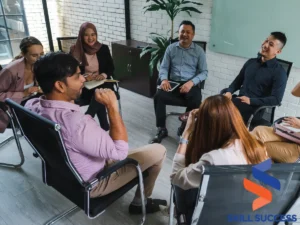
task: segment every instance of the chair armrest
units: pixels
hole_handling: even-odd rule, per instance
[[[123,160],[116,163],[109,167],[104,169],[98,173],[94,179],[89,182],[85,183],[84,187],[85,187],[86,190],[90,190],[101,180],[107,177],[118,170],[119,169],[127,165],[132,165],[137,166],[139,165],[137,161],[133,159],[129,158],[127,158]]]
[[[271,108],[271,109],[281,105],[280,103],[279,105],[267,106],[261,106],[254,111],[254,112],[250,117],[247,123],[247,127],[249,130],[252,121],[254,117],[259,111],[269,108]]]
[[[7,105],[4,103],[4,102],[0,102],[0,105],[1,111],[2,109],[5,113],[8,109]]]
[[[139,165],[137,161],[133,159],[129,158],[127,158],[123,160],[118,162],[107,168],[102,170],[102,171],[98,173],[96,177],[100,180],[101,180],[107,177],[118,170],[119,169],[127,165],[132,165],[137,166]]]

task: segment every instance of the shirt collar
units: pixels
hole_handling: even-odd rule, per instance
[[[195,48],[195,44],[193,41],[191,44],[188,48],[184,48],[180,46],[179,42],[180,41],[176,42],[176,46],[183,49],[194,49]]]
[[[260,64],[261,63],[263,64],[261,65],[266,65],[266,67],[271,67],[277,63],[277,59],[275,56],[273,59],[267,60],[268,61],[262,63],[262,56],[260,53],[258,53],[257,60]]]
[[[42,107],[47,108],[65,109],[68,110],[76,111],[80,112],[80,106],[73,103],[63,101],[55,100],[46,100],[44,96],[41,96],[40,99],[40,103]]]

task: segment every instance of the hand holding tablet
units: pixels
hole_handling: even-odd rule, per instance
[[[156,87],[159,89],[163,89],[162,90],[170,92],[177,88],[180,84],[180,83],[172,81],[164,80],[163,80],[160,86]]]

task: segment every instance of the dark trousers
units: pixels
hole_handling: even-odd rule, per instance
[[[93,118],[96,114],[98,118],[100,125],[103,130],[108,131],[110,127],[109,126],[106,109],[106,107],[102,104],[96,101],[94,97],[94,93],[95,89],[86,91],[86,89],[84,94],[83,92],[83,98],[89,100],[90,100],[89,106],[85,114],[88,114],[92,116]],[[98,87],[99,88],[108,88],[114,90],[114,88],[112,83],[104,83],[104,84]],[[121,98],[120,97],[116,91],[114,91],[116,95],[117,99]]]
[[[99,120],[100,125],[103,130],[108,131],[109,129],[109,125],[107,117],[106,107],[102,104],[96,101],[94,97],[95,96],[93,96],[90,103],[88,108],[86,112],[84,113],[91,115],[93,118],[97,113],[97,116]]]
[[[159,127],[166,127],[166,105],[178,105],[178,103],[185,102],[187,107],[186,112],[190,111],[194,109],[199,108],[202,99],[201,90],[198,86],[193,86],[189,92],[185,94],[180,93],[180,90],[178,86],[175,90],[171,91],[173,92],[168,92],[158,89],[154,97],[154,105],[156,117],[156,126]]]
[[[250,117],[258,107],[255,107],[242,102],[241,101],[239,98],[233,96],[232,101],[234,104],[238,109],[239,110],[242,117],[244,121],[244,122],[246,126]],[[262,117],[263,113],[262,111],[261,113],[257,114],[253,119],[253,121],[258,120]]]

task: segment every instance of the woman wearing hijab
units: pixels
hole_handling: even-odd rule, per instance
[[[97,39],[98,38],[96,27],[92,23],[86,22],[81,25],[76,44],[71,47],[70,51],[71,55],[79,61],[80,65],[81,73],[87,75],[86,80],[88,81],[97,80],[110,79],[113,74],[114,70],[114,66],[110,51],[107,45],[99,43]],[[95,101],[94,96],[94,89],[89,90],[84,87],[81,97],[85,104],[89,104],[88,110],[85,112],[93,117],[97,114],[101,126],[105,131],[109,130],[109,126],[107,118],[105,106]],[[100,86],[102,88],[109,88],[114,90],[112,83],[105,83]]]

